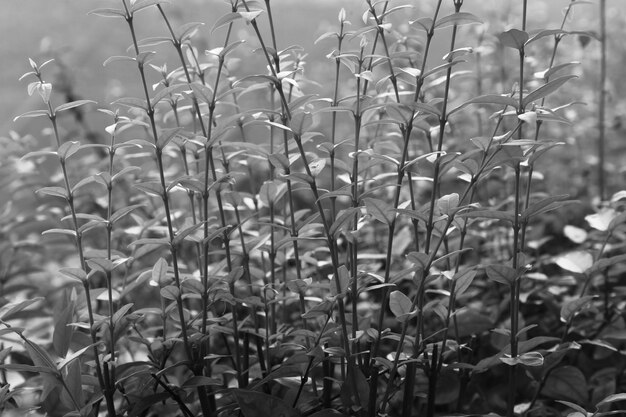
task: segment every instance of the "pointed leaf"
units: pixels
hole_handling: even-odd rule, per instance
[[[182,131],[182,128],[178,127],[177,128],[165,129],[159,132],[159,135],[157,145],[156,144],[157,149],[163,150],[168,143],[178,134]]]
[[[570,195],[558,195],[556,196],[548,197],[539,201],[532,203],[527,209],[523,211],[522,216],[522,221],[526,221],[535,215],[541,214],[546,212],[546,208],[553,210],[563,206],[565,204],[563,203]],[[557,205],[552,204],[557,202],[561,202],[561,204]]]
[[[156,181],[147,182],[136,184],[134,184],[134,187],[150,195],[158,196],[163,198],[164,192],[160,182]]]
[[[576,298],[564,303],[561,309],[560,314],[561,321],[565,323],[569,323],[578,312],[592,302],[595,296],[582,296],[584,297]]]
[[[313,125],[313,115],[309,112],[303,111],[299,111],[292,115],[292,118],[290,122],[290,126],[293,132],[298,135],[301,135],[309,131]]]
[[[103,17],[116,17],[126,18],[126,14],[125,11],[119,9],[109,8],[99,8],[89,12],[88,14],[91,14]]]
[[[47,110],[34,110],[22,114],[17,116],[13,119],[14,122],[22,118],[30,118],[42,116],[46,116],[50,117],[50,115]]]
[[[53,114],[54,114],[67,110],[88,104],[96,104],[98,103],[92,100],[76,100],[78,101],[74,101],[66,103],[60,105],[55,108]]]
[[[507,107],[516,108],[519,102],[514,98],[507,95],[503,95],[489,94],[476,97],[467,101],[455,108],[451,110],[448,114],[449,116],[469,105],[474,104],[486,104],[502,106]]]
[[[37,193],[59,197],[66,199],[68,198],[68,195],[66,189],[62,187],[45,187],[38,190],[37,189]]]
[[[9,320],[13,314],[15,314],[21,311],[38,302],[43,300],[43,296],[34,298],[7,304],[0,308],[0,320]]]
[[[154,283],[161,285],[166,282],[166,278],[168,267],[167,261],[163,258],[159,258],[155,264],[152,269],[151,278]]]
[[[364,201],[368,213],[377,220],[385,224],[390,225],[393,220],[395,216],[394,211],[386,202],[380,199],[369,198],[365,198]]]
[[[435,28],[442,28],[454,25],[460,26],[461,25],[479,23],[483,23],[478,17],[471,13],[465,12],[459,12],[444,17],[438,20],[435,25]]]
[[[568,81],[574,78],[579,78],[575,75],[566,75],[554,79],[532,91],[528,95],[523,98],[523,106],[524,108],[530,103],[541,99],[556,91],[564,84]]]
[[[477,274],[477,270],[465,270],[459,272],[454,275],[453,280],[456,282],[455,287],[455,292],[458,297],[463,294],[471,284],[473,280]]]
[[[486,271],[487,275],[490,279],[500,283],[508,285],[512,285],[519,276],[518,272],[514,269],[508,266],[497,264],[487,266]]]

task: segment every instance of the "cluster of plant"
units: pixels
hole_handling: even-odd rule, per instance
[[[570,128],[564,112],[578,104],[563,102],[562,89],[574,83],[576,64],[563,59],[559,44],[570,38],[590,39],[595,34],[567,30],[568,14],[584,1],[570,1],[560,28],[527,32],[528,2],[524,0],[518,27],[496,34],[487,32],[480,18],[464,10],[463,0],[449,0],[455,11],[445,16],[443,0],[432,0],[432,15],[406,21],[411,6],[367,0],[361,22],[349,22],[342,8],[334,30],[317,39],[328,48],[330,94],[306,79],[306,52],[277,38],[270,0],[233,0],[207,36],[221,36],[223,46],[199,52],[192,41],[202,33],[200,22],[173,27],[164,0],[119,0],[119,7],[94,10],[95,15],[114,18],[115,31],[125,25],[132,43],[128,55],[111,57],[104,65],[136,70],[142,96],[121,98],[107,106],[87,100],[63,102],[45,76],[54,63],[30,61],[28,93],[41,96],[43,108],[19,116],[47,118],[52,147],[40,150],[32,137],[4,139],[2,192],[10,197],[0,218],[0,411],[9,415],[40,412],[52,416],[282,416],[545,415],[598,416],[620,413],[626,397],[625,323],[626,191],[619,191],[594,205],[551,193],[539,165],[564,145],[545,134]],[[110,119],[100,144],[67,135],[63,125],[96,109]],[[168,35],[139,39],[136,30],[145,9],[156,11]],[[450,47],[439,65],[430,66],[436,36],[446,37]],[[234,28],[247,27],[256,43],[252,49],[233,36]],[[165,46],[175,50],[178,62],[161,63],[154,50]],[[265,67],[252,70],[243,64],[261,61]]]

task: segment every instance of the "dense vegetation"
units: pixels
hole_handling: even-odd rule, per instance
[[[51,84],[48,74],[68,70],[61,61],[30,61],[31,70],[22,77],[43,106],[18,117],[48,123],[39,138],[14,134],[3,140],[0,278],[0,409],[2,415],[99,416],[381,416],[448,415],[597,416],[621,413],[626,399],[625,320],[626,196],[618,169],[603,158],[622,145],[607,143],[604,80],[606,73],[605,22],[586,31],[569,28],[575,9],[597,7],[597,3],[570,1],[559,28],[531,29],[534,2],[515,2],[515,27],[500,27],[493,17],[466,13],[463,0],[434,0],[414,8],[401,2],[365,0],[362,21],[348,21],[346,10],[340,9],[334,28],[316,41],[328,49],[324,85],[307,78],[307,52],[277,37],[272,1],[230,0],[212,29],[194,22],[174,27],[166,0],[119,0],[114,7],[95,10],[94,15],[111,18],[112,31],[126,30],[131,46],[105,62],[105,66],[136,72],[138,94],[103,104],[77,98],[71,84]],[[168,36],[138,37],[146,15],[161,24]],[[89,129],[86,120],[98,112],[109,121],[101,132]],[[222,46],[203,51],[194,46],[203,38],[219,39]],[[438,38],[447,46],[443,59],[434,55]],[[594,139],[582,145],[571,138],[584,133]],[[178,59],[166,63],[160,58],[166,49]],[[247,43],[234,37],[240,29],[248,31]],[[598,155],[589,167],[580,157]],[[599,48],[598,59],[583,52]],[[601,77],[588,79],[589,67]]]

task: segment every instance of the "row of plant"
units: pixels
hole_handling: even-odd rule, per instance
[[[306,80],[306,52],[277,38],[271,1],[229,0],[230,10],[205,34],[198,22],[174,28],[163,0],[119,1],[119,7],[94,10],[94,15],[110,17],[113,30],[127,29],[131,43],[128,55],[110,57],[104,65],[136,70],[141,96],[120,98],[109,105],[83,100],[60,103],[45,73],[53,63],[30,61],[28,93],[41,95],[44,108],[18,116],[48,118],[54,147],[14,157],[33,145],[18,137],[6,140],[14,149],[3,166],[12,182],[2,184],[16,202],[1,218],[3,238],[0,316],[0,411],[16,414],[30,410],[65,416],[234,415],[336,416],[492,415],[606,415],[619,413],[625,384],[623,291],[626,193],[622,191],[593,207],[552,192],[539,167],[564,145],[558,136],[572,123],[563,112],[579,104],[563,102],[562,90],[576,83],[576,63],[561,59],[561,43],[572,37],[594,37],[593,33],[567,30],[568,15],[584,1],[570,1],[559,29],[527,30],[532,11],[524,0],[517,27],[497,34],[488,33],[480,18],[464,10],[463,0],[452,0],[453,12],[444,15],[444,0],[433,0],[432,14],[407,21],[412,5],[366,0],[362,22],[348,22],[345,10],[340,10],[335,29],[317,40],[328,47],[330,95]],[[105,140],[96,144],[65,137],[63,126],[69,115],[83,117],[95,108],[109,118]],[[141,11],[153,11],[168,35],[138,39]],[[436,36],[447,38],[450,47],[439,64],[430,66]],[[224,41],[222,46],[199,52],[192,42],[200,34]],[[244,25],[254,34],[254,47],[234,38],[234,29]],[[173,48],[179,61],[160,63],[156,49]],[[255,75],[242,75],[241,62],[262,62]],[[36,187],[35,212],[26,211]],[[43,227],[43,238],[32,239],[32,234]]]

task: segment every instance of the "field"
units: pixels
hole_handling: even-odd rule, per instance
[[[39,1],[7,2],[0,19],[2,33],[0,174],[0,414],[10,416],[303,416],[598,416],[626,414],[626,155],[623,69],[626,8],[618,1],[468,1],[456,0],[400,1],[194,0]]]

